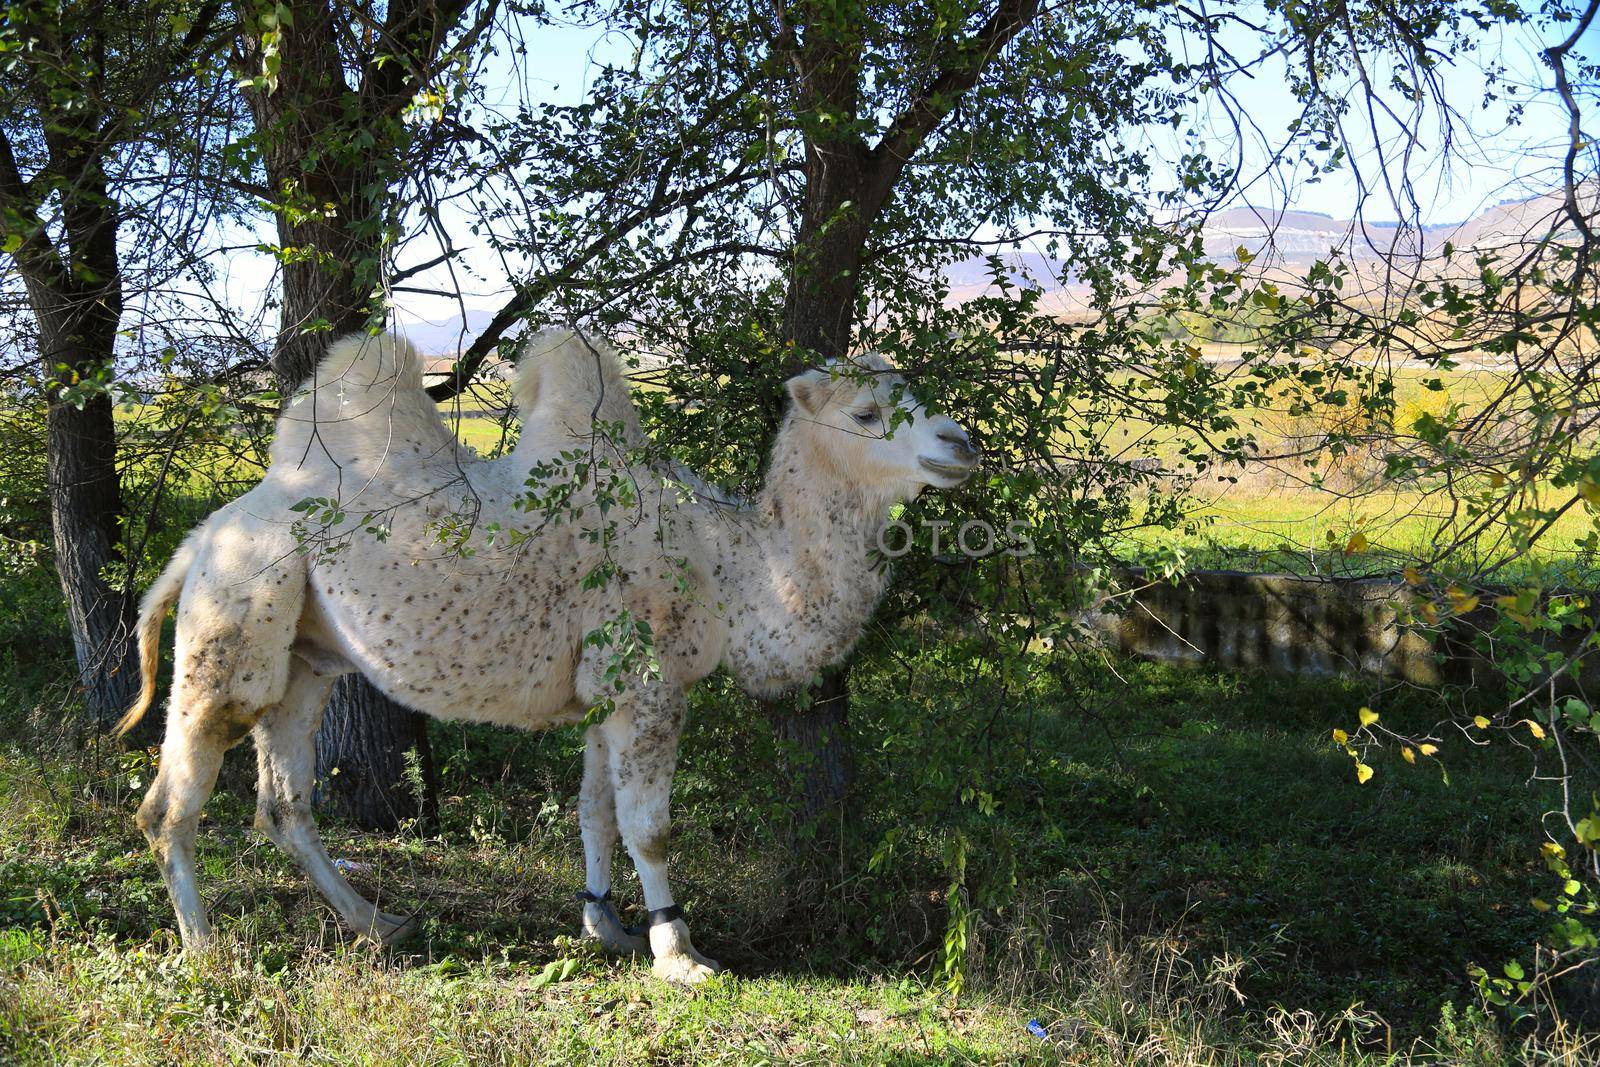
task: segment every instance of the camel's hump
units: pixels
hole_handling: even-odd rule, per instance
[[[581,438],[592,435],[596,424],[621,425],[623,441],[630,446],[643,446],[645,439],[619,357],[601,337],[568,329],[551,329],[536,334],[523,345],[514,393],[525,436],[530,432]]]
[[[351,389],[367,389],[374,388],[419,390],[423,388],[422,363],[420,355],[412,344],[401,336],[386,332],[374,335],[359,333],[346,336],[334,342],[317,366],[314,383],[320,387],[334,382]]]
[[[340,463],[378,459],[399,449],[432,456],[455,447],[455,440],[423,386],[421,357],[413,346],[403,338],[390,333],[370,334],[352,334],[335,341],[280,415],[272,451],[272,462],[298,463],[313,450]]]

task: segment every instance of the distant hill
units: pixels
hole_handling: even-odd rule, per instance
[[[1247,206],[1225,210],[1212,215],[1202,227],[1202,246],[1207,255],[1219,261],[1233,261],[1240,247],[1255,258],[1256,268],[1286,277],[1301,276],[1317,259],[1326,259],[1336,250],[1360,272],[1389,258],[1440,257],[1447,242],[1461,252],[1496,249],[1504,251],[1531,244],[1554,230],[1558,240],[1571,235],[1570,224],[1562,225],[1562,196],[1550,193],[1524,199],[1503,201],[1464,221],[1428,226],[1419,231],[1389,223],[1364,222],[1303,209],[1278,211]],[[1007,249],[1000,254],[1016,282],[1030,281],[1045,291],[1045,310],[1068,314],[1086,308],[1088,293],[1081,283],[1059,277],[1063,265],[1040,253]],[[954,264],[945,271],[953,303],[979,296],[992,289],[991,269],[983,256]],[[1472,260],[1457,256],[1458,265]]]
[[[1383,275],[1373,268],[1390,256],[1439,258],[1447,241],[1462,252],[1514,248],[1543,237],[1554,227],[1558,240],[1567,235],[1561,223],[1562,199],[1555,192],[1499,203],[1464,221],[1424,227],[1420,232],[1389,223],[1364,222],[1303,209],[1277,211],[1247,206],[1233,208],[1213,214],[1202,227],[1204,252],[1220,261],[1232,261],[1241,246],[1255,258],[1257,268],[1287,277],[1299,276],[1316,261],[1337,250],[1371,281]],[[1088,291],[1081,282],[1061,278],[1062,264],[1040,252],[1007,248],[998,253],[1014,283],[1037,285],[1044,293],[1042,308],[1048,313],[1069,315],[1086,309]],[[403,331],[425,354],[450,357],[473,340],[493,316],[489,311],[475,311],[460,319],[439,323],[402,323]],[[944,271],[949,303],[960,303],[993,291],[992,271],[985,257],[975,257],[949,265]],[[1457,257],[1458,266],[1470,264],[1470,257]]]
[[[1300,209],[1276,213],[1251,207],[1233,208],[1210,217],[1204,228],[1204,249],[1209,255],[1231,258],[1239,246],[1279,267],[1303,268],[1337,248],[1349,258],[1358,261],[1397,255],[1439,254],[1447,242],[1462,250],[1486,250],[1521,244],[1548,234],[1563,210],[1561,196],[1551,193],[1523,199],[1503,201],[1464,221],[1402,230],[1397,224],[1361,222]]]

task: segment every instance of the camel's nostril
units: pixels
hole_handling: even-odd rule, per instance
[[[958,428],[942,430],[937,434],[938,439],[954,447],[958,455],[966,458],[975,459],[981,454],[979,449],[973,445],[965,431]]]

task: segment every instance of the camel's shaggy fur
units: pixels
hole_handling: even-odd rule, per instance
[[[194,830],[226,749],[253,732],[260,762],[256,826],[294,858],[353,929],[382,942],[405,933],[406,922],[361,898],[330,861],[312,821],[313,738],[334,678],[358,670],[395,699],[434,716],[539,729],[609,706],[605,719],[589,727],[580,808],[589,892],[599,897],[610,890],[612,854],[619,836],[634,859],[649,909],[673,905],[667,878],[668,799],[688,687],[724,664],[747,689],[766,696],[792,688],[847,653],[885,585],[871,548],[889,506],[931,485],[957,485],[978,460],[961,427],[902,400],[912,420],[886,435],[894,378],[880,357],[860,357],[861,376],[817,369],[790,380],[791,406],[776,441],[765,488],[749,505],[733,504],[684,471],[640,458],[644,436],[617,361],[603,345],[566,330],[530,340],[516,390],[522,435],[510,455],[486,462],[459,446],[424,392],[416,352],[391,336],[339,340],[281,415],[267,477],[193,531],[145,598],[140,623],[144,691],[124,724],[135,723],[152,700],[161,618],[178,602],[175,672],[160,770],[137,816],[161,863],[186,947],[205,945],[211,932],[195,881]],[[713,972],[681,918],[653,925],[648,943],[662,978],[693,982]],[[623,661],[584,637],[623,618],[648,625],[654,661]],[[606,904],[587,903],[582,930],[616,950],[643,950]],[[615,568],[607,583],[586,591],[583,579],[607,563]],[[622,494],[613,508],[596,507],[597,487]],[[338,503],[337,509],[294,510],[309,497]]]

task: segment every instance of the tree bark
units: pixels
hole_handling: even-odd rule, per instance
[[[131,635],[135,603],[129,592],[118,589],[105,577],[127,567],[118,547],[123,506],[116,460],[116,436],[111,398],[103,393],[90,397],[81,408],[53,397],[47,411],[47,487],[56,567],[65,600],[82,693],[90,718],[100,731],[109,731],[132,701],[140,683]]]
[[[388,698],[363,676],[355,675],[339,680],[327,706],[316,743],[317,802],[322,812],[368,830],[394,830],[404,818],[420,815],[426,819],[437,810],[437,780],[428,746],[426,717]],[[372,319],[366,295],[355,283],[357,275],[341,257],[330,271],[319,270],[314,262],[292,262],[284,265],[282,319],[272,364],[285,397],[310,375],[331,339],[366,327]],[[349,234],[327,226],[312,228],[282,223],[279,230],[286,246],[325,247],[307,242],[324,241],[340,249],[340,257],[361,255]],[[421,760],[423,795],[420,811],[413,784],[406,781],[407,753],[415,750]],[[306,324],[330,323],[334,330],[306,331]]]
[[[849,725],[849,689],[847,664],[825,670],[823,680],[812,696],[812,704],[802,711],[789,701],[767,701],[762,703],[779,741],[800,754],[789,766],[798,796],[798,813],[805,825],[821,831],[827,816],[839,812],[855,779],[855,768]]]
[[[799,74],[800,109],[807,116],[805,197],[794,248],[785,313],[786,338],[792,346],[784,376],[799,372],[810,359],[834,359],[848,353],[862,284],[860,273],[871,228],[889,200],[904,167],[1001,50],[1038,15],[1038,0],[998,0],[990,18],[973,34],[934,40],[935,70],[884,133],[876,147],[869,147],[856,130],[862,113],[861,58],[866,44],[859,18],[841,13],[836,4],[785,7],[775,44]],[[763,704],[780,734],[807,753],[807,767],[802,770],[802,807],[814,817],[845,801],[854,773],[849,751],[847,663],[826,670],[815,703],[808,711],[771,701]]]
[[[811,361],[841,358],[849,351],[861,282],[859,274],[868,226],[882,203],[867,198],[866,151],[857,141],[811,146],[806,194],[785,308],[785,334],[792,347],[785,378],[800,372]],[[780,740],[802,753],[799,762],[790,768],[798,790],[798,810],[805,822],[820,831],[827,817],[843,808],[855,777],[849,725],[848,661],[826,668],[808,707],[788,698],[761,702]]]
[[[408,819],[420,819],[425,826],[435,824],[438,812],[437,777],[424,717],[393,702],[358,674],[342,678],[336,685],[316,741],[318,773],[314,801],[324,814],[367,828],[393,829]],[[410,752],[416,767],[408,767]]]
[[[56,566],[66,605],[81,689],[90,718],[100,731],[109,731],[129,705],[139,686],[131,630],[136,605],[131,589],[117,587],[107,577],[128,566],[118,549],[123,511],[112,397],[97,385],[103,372],[113,364],[122,306],[122,276],[116,247],[117,221],[91,122],[79,117],[77,126],[64,121],[47,131],[52,169],[77,176],[61,197],[62,239],[58,248],[46,232],[23,182],[8,139],[0,138],[0,202],[12,216],[5,227],[19,238],[16,260],[37,325],[41,372],[50,385],[47,403],[47,491]]]

